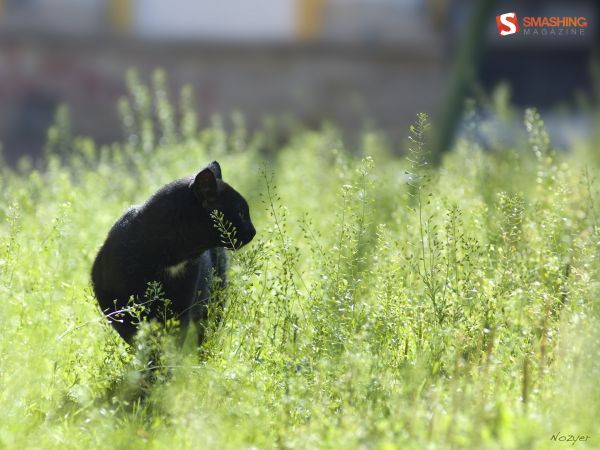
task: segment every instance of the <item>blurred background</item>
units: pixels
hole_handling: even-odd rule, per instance
[[[351,135],[369,123],[388,132],[392,139],[403,139],[417,112],[425,111],[449,130],[439,144],[446,147],[459,128],[466,96],[486,97],[499,85],[504,86],[499,92],[515,108],[540,107],[553,137],[560,146],[593,130],[591,111],[598,99],[597,57],[599,8],[597,0],[552,1],[380,0],[169,0],[0,0],[0,136],[4,156],[10,163],[23,155],[40,155],[58,105],[64,103],[70,108],[73,133],[91,136],[102,145],[124,137],[116,106],[118,98],[126,93],[125,72],[135,66],[143,80],[149,81],[152,71],[159,66],[166,71],[173,101],[184,84],[192,84],[201,126],[208,124],[213,114],[222,114],[226,123],[234,110],[243,113],[250,129],[259,127],[267,117],[291,117],[312,128],[328,119]],[[583,36],[499,36],[494,16],[513,10],[519,15],[586,16],[590,22]],[[520,126],[520,116],[515,117],[515,126]],[[510,124],[504,133],[511,136]]]

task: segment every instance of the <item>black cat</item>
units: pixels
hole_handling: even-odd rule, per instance
[[[124,340],[131,344],[137,330],[136,318],[130,314],[114,314],[130,305],[132,296],[137,304],[145,303],[144,316],[150,319],[164,320],[174,316],[178,318],[183,329],[189,322],[201,319],[210,295],[211,277],[215,275],[224,282],[226,266],[225,248],[233,249],[233,243],[225,243],[210,214],[215,210],[223,214],[225,220],[235,227],[236,249],[250,242],[257,233],[251,221],[247,202],[238,192],[222,180],[221,167],[215,161],[195,175],[177,180],[164,186],[142,205],[133,206],[114,224],[96,257],[91,272],[94,291],[101,308]],[[160,282],[166,299],[171,301],[168,316],[164,317],[164,303],[151,301],[144,296],[150,282]]]

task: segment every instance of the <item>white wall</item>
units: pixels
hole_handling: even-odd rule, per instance
[[[172,38],[176,39],[197,38],[220,41],[273,41],[290,40],[294,37],[295,0],[133,0],[133,31],[138,35],[151,38]]]

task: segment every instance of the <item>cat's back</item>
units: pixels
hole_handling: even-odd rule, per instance
[[[115,270],[119,271],[124,264],[136,245],[135,222],[141,205],[133,205],[114,223],[99,251],[92,267],[92,279],[95,284],[103,284],[103,280],[109,277],[109,272]]]
[[[135,237],[135,225],[141,206],[139,205],[133,205],[128,209],[127,209],[119,219],[114,223],[109,232],[104,245],[108,245],[116,239],[125,239],[129,240]]]

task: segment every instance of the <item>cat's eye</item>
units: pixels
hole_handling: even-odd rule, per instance
[[[243,211],[240,211],[238,214],[238,215],[241,220],[245,220],[245,215]]]

